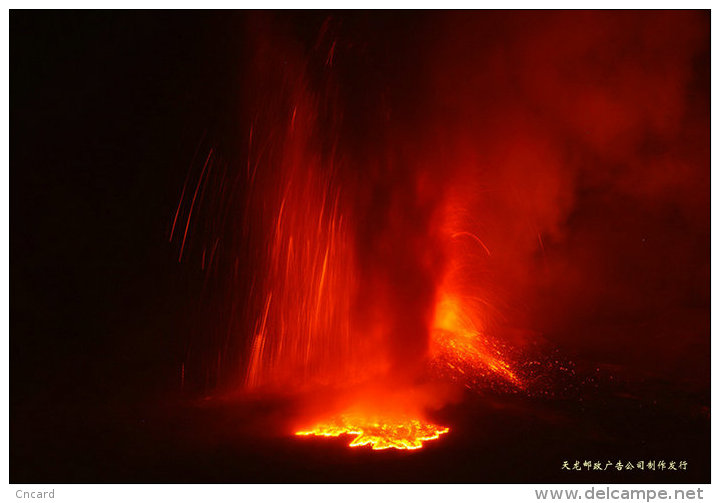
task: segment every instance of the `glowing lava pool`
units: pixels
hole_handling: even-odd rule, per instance
[[[338,437],[342,435],[354,435],[354,439],[350,442],[349,447],[356,447],[370,445],[373,450],[395,449],[408,450],[420,449],[424,442],[438,439],[442,435],[449,432],[449,428],[429,423],[413,418],[392,419],[377,417],[365,417],[348,414],[342,414],[320,423],[309,429],[297,431],[295,435],[306,436],[312,435],[327,437]]]

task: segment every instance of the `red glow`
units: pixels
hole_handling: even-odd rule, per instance
[[[313,436],[335,437],[346,435],[355,436],[348,446],[356,447],[369,445],[373,450],[383,450],[392,448],[403,450],[415,450],[423,447],[423,443],[438,439],[442,435],[449,432],[449,428],[435,425],[415,418],[399,417],[391,417],[367,415],[342,414],[320,423],[315,424],[312,428],[295,432],[300,436]]]
[[[431,354],[433,358],[443,365],[462,374],[471,373],[475,375],[494,374],[521,388],[522,383],[502,354],[482,331],[475,320],[484,311],[476,305],[482,301],[475,299],[462,299],[450,297],[443,297],[438,304],[432,338]]]
[[[696,197],[705,175],[695,168],[706,161],[696,103],[688,92],[695,55],[702,44],[702,19],[690,13],[535,13],[441,14],[430,21],[412,18],[427,32],[416,41],[412,23],[378,40],[356,40],[329,17],[305,46],[263,18],[252,23],[249,105],[251,120],[244,132],[248,155],[235,175],[220,180],[218,211],[227,227],[214,231],[201,263],[224,260],[233,320],[212,360],[221,375],[221,357],[234,356],[231,381],[241,374],[245,391],[290,394],[309,391],[374,403],[370,409],[328,406],[318,422],[298,425],[297,435],[354,436],[350,446],[415,449],[451,430],[427,419],[447,398],[411,392],[419,381],[448,381],[471,390],[478,381],[501,383],[501,389],[524,394],[533,386],[515,349],[541,342],[574,344],[590,354],[603,344],[577,336],[595,322],[638,316],[686,295],[670,289],[652,299],[644,289],[668,269],[675,256],[694,257],[693,243],[664,237],[666,214],[687,225],[689,237],[703,236],[706,194]],[[211,149],[190,201],[191,184],[182,189],[186,210],[176,212],[170,233],[177,235],[178,213],[187,216],[179,254],[188,253],[185,242],[201,184],[207,184],[213,164]],[[621,358],[625,349],[639,353],[638,362],[649,365],[645,345],[619,334],[611,351]],[[642,238],[652,233],[665,245],[649,252]],[[238,237],[230,245],[217,243],[224,232]],[[626,281],[627,270],[638,273],[640,280]],[[226,203],[239,191],[241,204]],[[652,347],[666,362],[673,356]],[[398,409],[375,405],[397,401]]]

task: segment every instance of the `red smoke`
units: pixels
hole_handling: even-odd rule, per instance
[[[318,381],[335,384],[379,376],[394,390],[420,381],[433,354],[433,332],[439,327],[454,333],[445,349],[478,351],[466,364],[484,366],[510,382],[519,382],[501,347],[521,348],[541,339],[591,362],[627,365],[639,372],[665,371],[683,377],[705,377],[707,370],[709,283],[709,13],[677,11],[488,11],[341,15],[318,22],[310,15],[250,16],[248,46],[253,62],[246,67],[247,155],[232,178],[235,215],[223,230],[229,288],[245,292],[230,308],[247,313],[229,329],[230,337],[250,341],[240,353],[246,381],[254,386],[273,383],[285,389]]]
[[[427,66],[436,115],[431,122],[444,136],[455,156],[452,166],[458,181],[454,186],[482,230],[483,241],[493,253],[489,274],[511,324],[540,331],[588,357],[647,368],[673,368],[680,349],[685,373],[688,358],[707,371],[707,361],[697,349],[707,345],[709,286],[709,19],[707,13],[671,11],[509,12],[442,15]]]

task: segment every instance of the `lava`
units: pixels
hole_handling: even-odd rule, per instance
[[[438,303],[431,344],[431,353],[434,363],[448,368],[455,372],[465,375],[470,374],[475,377],[493,375],[498,376],[515,386],[522,387],[522,381],[512,369],[510,364],[506,361],[501,351],[493,341],[483,333],[474,320],[473,316],[477,311],[472,311],[472,303],[467,299],[447,296]]]
[[[247,17],[239,118],[222,144],[201,144],[167,229],[179,248],[178,260],[200,262],[208,307],[197,314],[214,326],[197,328],[177,372],[184,390],[190,383],[207,394],[225,391],[292,403],[295,436],[348,437],[350,447],[417,449],[454,429],[425,419],[475,390],[548,397],[574,394],[575,369],[557,348],[575,345],[579,355],[599,354],[644,363],[660,345],[635,343],[636,324],[655,309],[663,313],[677,295],[695,315],[701,296],[692,285],[707,272],[706,262],[688,261],[680,276],[666,280],[669,265],[697,255],[708,234],[697,189],[705,186],[707,157],[702,96],[689,91],[701,49],[703,16],[668,13],[494,13],[479,14],[290,16],[256,13]]]
[[[245,177],[249,188],[248,209],[252,226],[247,238],[254,253],[251,276],[253,305],[252,338],[244,385],[250,389],[273,387],[284,390],[350,379],[351,362],[358,353],[358,344],[353,344],[350,331],[351,296],[354,290],[354,258],[351,222],[341,174],[343,167],[336,154],[338,129],[333,111],[323,112],[323,105],[333,105],[332,96],[313,88],[333,79],[325,70],[314,80],[309,73],[310,62],[298,54],[290,58],[280,47],[272,46],[274,57],[291,60],[278,71],[266,68],[264,60],[259,63],[259,74],[264,75],[263,94],[268,101],[250,130],[249,145],[259,145],[250,149]]]
[[[421,419],[430,403],[441,406],[445,393],[415,393],[425,375],[446,383],[448,369],[458,369],[475,380],[495,375],[519,388],[520,381],[481,323],[489,307],[473,300],[485,292],[461,284],[470,271],[482,270],[491,254],[482,231],[466,218],[468,203],[446,189],[454,175],[436,172],[426,154],[405,147],[423,142],[424,132],[403,125],[404,121],[354,108],[343,87],[348,85],[337,65],[355,57],[347,42],[337,42],[331,24],[322,29],[313,50],[305,53],[279,33],[270,37],[265,30],[253,31],[249,38],[253,53],[250,109],[252,118],[247,127],[246,158],[239,169],[223,165],[212,148],[199,172],[193,198],[187,198],[185,186],[169,233],[172,240],[181,211],[186,220],[180,243],[180,258],[190,254],[186,240],[191,222],[218,223],[194,230],[207,232],[208,243],[202,252],[203,271],[209,249],[208,267],[223,282],[231,302],[229,323],[212,364],[218,376],[240,374],[244,391],[287,394],[329,391],[347,397],[351,389],[363,389],[335,416],[325,410],[319,417],[331,417],[297,435],[354,436],[349,446],[371,445],[372,449],[417,449],[450,429]],[[378,133],[377,138],[356,138],[358,124]],[[202,220],[197,214],[203,203],[216,206]],[[372,401],[371,414],[357,404]],[[203,200],[208,184],[213,197]]]
[[[449,432],[449,428],[426,422],[417,418],[403,417],[387,417],[380,415],[341,414],[330,419],[316,424],[312,428],[298,431],[294,434],[301,436],[307,436],[338,437],[342,435],[354,435],[353,440],[349,443],[349,447],[356,447],[370,445],[373,450],[383,450],[392,448],[402,450],[414,450],[422,448],[424,442],[438,439],[442,435]]]

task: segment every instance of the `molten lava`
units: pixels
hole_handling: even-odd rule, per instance
[[[349,82],[337,66],[345,58],[352,67],[354,44],[340,44],[326,25],[308,53],[279,33],[270,36],[264,28],[250,36],[256,58],[252,61],[251,115],[246,142],[247,158],[239,169],[224,165],[212,148],[199,172],[192,200],[183,192],[170,233],[181,237],[180,257],[191,255],[186,238],[193,222],[206,223],[193,229],[211,238],[202,251],[203,271],[212,269],[231,299],[226,330],[216,336],[218,351],[205,361],[204,382],[242,379],[243,389],[256,393],[337,395],[347,400],[349,408],[326,410],[318,417],[329,418],[297,435],[354,436],[349,446],[371,445],[372,449],[416,449],[450,430],[422,419],[426,408],[443,406],[445,393],[415,393],[418,383],[452,380],[469,388],[488,378],[516,388],[523,388],[500,346],[494,342],[487,299],[493,286],[484,273],[498,254],[485,245],[485,229],[478,224],[472,203],[479,192],[449,189],[471,187],[458,181],[455,173],[435,170],[448,159],[415,150],[424,139],[423,127],[410,127],[410,117],[393,118],[392,107],[380,114],[356,105],[344,88]],[[183,233],[175,231],[181,210],[186,219]],[[211,206],[206,219],[197,217],[204,203]],[[357,404],[372,402],[371,413]]]
[[[522,382],[510,366],[492,340],[485,336],[478,327],[473,317],[474,311],[468,308],[470,301],[450,296],[446,296],[438,303],[432,338],[431,350],[434,364],[449,368],[451,371],[466,375],[470,374],[474,377],[492,375],[497,375],[517,387],[522,387]]]
[[[295,434],[331,437],[350,435],[350,447],[417,449],[450,430],[425,420],[427,410],[439,410],[468,389],[542,395],[566,369],[561,358],[544,358],[545,330],[561,346],[574,341],[577,328],[637,319],[668,302],[672,283],[661,279],[678,251],[694,257],[707,237],[707,225],[682,232],[689,246],[672,243],[666,228],[684,229],[704,207],[680,205],[674,198],[705,186],[707,171],[689,172],[705,162],[705,110],[694,107],[686,116],[683,103],[698,96],[685,89],[696,67],[694,25],[708,20],[686,19],[679,23],[680,46],[672,38],[675,14],[557,13],[519,15],[503,13],[404,16],[368,14],[317,18],[312,15],[249,15],[243,63],[242,123],[232,128],[230,161],[223,161],[220,144],[197,156],[169,228],[183,262],[196,257],[207,277],[208,310],[217,328],[197,331],[178,375],[208,392],[240,387],[253,396],[288,399],[317,423],[307,423]],[[588,342],[587,351],[605,351],[632,338],[613,326],[613,340]],[[682,272],[681,290],[708,271],[705,260]],[[644,300],[648,286],[662,293],[661,298]],[[686,298],[693,313],[704,295]],[[202,250],[192,244],[192,235],[204,238]],[[663,223],[656,232],[647,226],[654,218]]]
[[[354,435],[354,439],[350,442],[349,447],[355,447],[370,445],[373,450],[382,450],[392,448],[404,450],[413,450],[422,448],[424,442],[438,439],[442,435],[448,432],[449,428],[425,422],[419,419],[406,417],[392,418],[381,416],[366,416],[354,414],[342,414],[320,423],[309,429],[298,431],[296,435],[304,436],[311,435],[329,437],[338,437],[342,435]]]

